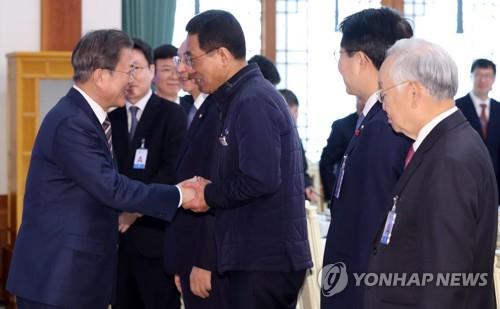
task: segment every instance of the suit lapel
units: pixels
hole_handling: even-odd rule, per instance
[[[66,95],[71,101],[76,103],[79,108],[86,114],[94,125],[96,130],[102,141],[102,146],[104,146],[111,159],[112,159],[111,153],[109,151],[107,141],[102,125],[93,111],[89,104],[77,89],[71,88]]]
[[[466,105],[465,103],[463,107],[464,109],[464,114],[466,115],[470,122],[472,127],[482,136],[482,130],[480,120],[470,94],[466,95],[467,100]],[[490,111],[491,113],[491,108]]]
[[[415,153],[412,159],[396,184],[394,191],[394,195],[399,195],[404,189],[404,188],[414,173],[418,168],[421,164],[426,154],[443,135],[448,131],[452,130],[462,123],[468,122],[460,111],[456,111],[451,115],[446,118],[437,125],[431,131],[424,140]]]
[[[345,152],[345,154],[349,154],[355,149],[359,142],[360,137],[363,133],[365,125],[366,124],[381,110],[381,104],[377,101],[372,108],[370,110],[361,124],[360,129],[355,131],[355,132],[351,139]]]
[[[113,136],[113,140],[114,150],[118,158],[127,158],[129,153],[128,131],[128,127],[127,112],[125,107],[121,107],[123,108],[118,108],[115,112],[116,116],[113,122],[112,130]]]
[[[141,141],[143,138],[147,138],[147,133],[152,131],[152,127],[155,123],[155,118],[158,113],[157,111],[160,107],[161,102],[159,102],[155,94],[153,94],[147,103],[139,121],[132,141],[129,145],[129,154],[134,153],[135,149],[141,147]]]
[[[497,119],[499,119],[500,115],[500,104],[496,101],[492,99],[490,99],[490,106],[488,122],[487,129],[487,144],[489,145],[494,144],[497,142],[495,139],[499,138],[494,130],[496,126],[497,125],[493,122]]]

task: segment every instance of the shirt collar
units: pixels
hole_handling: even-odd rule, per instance
[[[472,100],[477,110],[481,110],[480,104],[484,103],[487,105],[486,108],[487,109],[489,109],[490,103],[490,98],[489,98],[485,101],[482,100],[473,93],[473,91],[472,91],[469,93]]]
[[[378,102],[378,98],[377,93],[379,92],[375,92],[370,96],[366,102],[364,107],[362,111],[363,116],[365,116],[366,117],[373,106]]]
[[[149,90],[148,93],[137,102],[134,104],[133,104],[128,101],[126,103],[126,107],[128,111],[131,106],[133,106],[138,107],[140,111],[144,111],[145,108],[147,103],[151,97],[152,95],[152,90]]]
[[[209,95],[205,93],[200,93],[196,99],[194,101],[194,103],[193,103],[197,111],[198,110],[199,110],[201,106],[207,97]]]
[[[432,130],[437,125],[446,118],[458,110],[456,106],[453,106],[453,107],[446,111],[440,114],[435,117],[429,122],[424,126],[421,128],[414,143],[413,144],[413,148],[415,152],[416,152],[418,148],[422,143],[427,136]]]
[[[77,90],[84,98],[90,106],[92,110],[96,116],[98,120],[101,125],[103,124],[107,117],[107,112],[94,100],[88,95],[80,88],[76,85],[73,85],[73,88]]]

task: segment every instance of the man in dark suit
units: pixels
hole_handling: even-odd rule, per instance
[[[486,147],[460,111],[456,107],[453,99],[458,87],[458,70],[453,60],[443,48],[420,39],[399,40],[389,51],[380,71],[380,97],[393,128],[415,140],[407,156],[405,169],[393,191],[393,202],[387,204],[392,207],[387,213],[386,224],[381,226],[379,235],[374,239],[375,247],[370,264],[370,273],[407,274],[406,279],[394,280],[388,284],[377,284],[366,288],[365,309],[390,308],[435,308],[444,309],[467,308],[496,308],[493,278],[493,265],[497,233],[497,212],[498,198],[496,180]],[[447,275],[454,279],[437,279]],[[410,276],[420,278],[411,283]]]
[[[308,164],[304,148],[301,141],[301,150],[303,159],[304,177],[304,192],[306,199],[314,203],[318,203],[319,196],[315,190],[313,184],[313,180],[307,171],[308,169]],[[299,102],[297,97],[291,90],[287,89],[280,89],[279,91],[284,98],[288,105],[289,110],[294,120],[295,126],[297,123],[299,112]]]
[[[324,200],[330,202],[332,197],[333,186],[335,182],[335,173],[348,145],[354,133],[358,117],[364,107],[364,101],[356,97],[356,112],[349,115],[343,118],[336,120],[332,123],[330,135],[327,140],[327,144],[323,149],[319,163],[319,168],[324,197]]]
[[[177,212],[174,222],[166,228],[165,257],[165,269],[169,272],[177,275],[184,302],[185,309],[221,309],[228,308],[227,284],[223,277],[217,273],[216,250],[214,231],[215,215],[213,211],[205,214],[201,214],[186,210]],[[190,75],[190,69],[186,64],[184,56],[187,46],[185,41],[179,48],[179,56],[174,59],[176,63],[179,77],[183,89],[197,99],[193,102],[188,116],[192,115],[186,140],[182,146],[176,169],[177,180],[188,179],[196,175],[212,180],[215,176],[216,154],[215,150],[218,139],[219,114],[215,102],[201,92],[195,81]]]
[[[155,183],[175,184],[175,164],[180,147],[186,132],[186,119],[183,109],[179,105],[161,98],[151,92],[151,85],[154,74],[153,56],[151,46],[139,39],[133,39],[132,62],[136,71],[127,91],[125,107],[120,107],[108,114],[113,128],[113,144],[119,172],[133,179],[146,183]],[[137,218],[136,214],[125,212],[119,218],[121,231],[118,267],[117,299],[114,308],[119,309],[129,308],[134,309],[147,308],[152,309],[165,308],[180,308],[180,296],[174,284],[174,277],[165,273],[162,265],[163,241],[165,222],[150,216],[144,216]],[[147,150],[140,164],[138,155]]]
[[[187,202],[193,198],[194,190],[162,184],[145,184],[132,180],[118,173],[114,159],[111,137],[111,127],[105,111],[111,107],[125,105],[124,94],[134,73],[131,58],[132,41],[124,32],[116,30],[99,30],[86,34],[77,44],[72,55],[75,85],[46,116],[41,125],[33,148],[27,180],[22,223],[16,241],[6,289],[17,296],[18,308],[86,308],[104,309],[111,303],[116,280],[115,275],[118,246],[118,211],[138,212],[164,220],[172,219],[181,201]]]
[[[246,49],[244,35],[240,25],[233,15],[225,11],[211,10],[202,13],[191,19],[186,28],[188,32],[186,59],[202,91],[211,94],[219,109],[221,124],[218,130],[216,176],[209,185],[205,180],[188,184],[197,189],[197,198],[193,204],[197,206],[206,205],[216,211],[215,232],[218,271],[224,274],[228,281],[229,308],[295,308],[299,291],[304,281],[306,269],[312,266],[308,240],[304,205],[302,159],[300,148],[300,141],[291,116],[282,97],[274,87],[264,79],[256,64],[247,65],[245,58]]]
[[[167,44],[156,47],[153,54],[155,67],[155,75],[154,82],[156,95],[172,102],[179,103],[179,99],[178,94],[181,88],[180,82],[178,77],[173,59],[177,54],[177,49],[174,45]]]
[[[385,57],[386,50],[398,39],[412,36],[411,25],[396,12],[387,8],[364,10],[347,17],[341,24],[342,37],[338,59],[338,67],[346,85],[347,92],[358,97],[366,102],[358,121],[355,133],[348,146],[342,160],[333,192],[331,207],[332,218],[327,237],[323,263],[326,268],[343,262],[348,271],[349,283],[344,291],[338,294],[334,293],[332,281],[335,277],[327,276],[328,272],[323,272],[321,304],[322,308],[363,308],[363,288],[354,286],[353,273],[366,272],[372,249],[372,240],[385,218],[387,206],[394,185],[402,172],[404,157],[411,142],[406,137],[395,133],[387,122],[387,116],[377,98],[378,82],[378,70]]]
[[[490,154],[497,181],[500,186],[500,106],[499,102],[489,97],[489,92],[491,91],[496,75],[496,66],[492,61],[485,59],[476,59],[471,66],[471,72],[473,80],[473,88],[470,93],[456,100],[456,104],[468,120],[473,128],[479,133],[486,145]]]

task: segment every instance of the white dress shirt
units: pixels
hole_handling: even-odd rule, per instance
[[[427,136],[432,130],[437,125],[446,118],[458,110],[457,106],[453,106],[453,107],[446,111],[440,114],[435,117],[429,122],[424,126],[421,128],[414,143],[413,144],[413,148],[415,152],[416,152],[418,148]]]
[[[152,90],[148,90],[150,91],[142,98],[137,102],[133,104],[127,101],[126,104],[127,117],[128,127],[128,132],[130,132],[131,124],[131,116],[130,107],[133,106],[138,107],[138,110],[136,114],[137,122],[139,122],[143,112],[148,102],[152,95]]]

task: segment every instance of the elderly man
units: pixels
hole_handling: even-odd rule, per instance
[[[215,230],[217,270],[225,275],[228,281],[230,308],[295,308],[297,297],[305,277],[305,270],[312,266],[306,223],[303,190],[304,186],[300,142],[291,116],[279,92],[264,79],[257,65],[247,65],[245,58],[246,49],[243,31],[235,17],[226,11],[212,10],[200,14],[191,19],[186,28],[188,32],[186,59],[192,70],[192,74],[203,92],[209,93],[218,106],[220,113],[220,128],[218,132],[217,147],[216,176],[211,184],[200,181],[196,183],[200,198],[195,199],[195,205],[207,205],[216,212]]]
[[[170,222],[182,201],[187,202],[193,198],[194,191],[161,184],[146,185],[128,178],[118,173],[111,140],[111,126],[106,113],[109,107],[125,106],[125,92],[134,73],[132,66],[132,41],[126,33],[116,30],[99,30],[88,33],[80,39],[73,52],[71,61],[74,71],[73,79],[75,84],[47,115],[41,125],[34,144],[27,180],[22,222],[15,246],[6,289],[17,296],[18,308],[39,308],[104,309],[112,302],[116,272],[116,264],[118,248],[118,211],[138,212]]]
[[[453,98],[457,90],[457,67],[447,52],[437,45],[418,39],[405,39],[397,42],[388,52],[388,56],[381,68],[379,76],[380,91],[379,96],[393,129],[415,140],[406,157],[405,169],[393,192],[393,202],[385,223],[376,239],[376,247],[370,263],[370,272],[407,274],[406,279],[394,280],[389,284],[378,284],[367,288],[365,296],[365,308],[495,308],[494,287],[492,274],[497,222],[497,186],[489,154],[481,139],[455,105]]]

